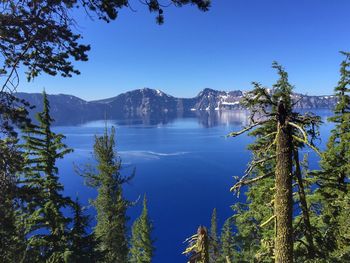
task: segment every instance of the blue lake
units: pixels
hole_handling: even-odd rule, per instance
[[[167,122],[152,122],[116,120],[106,122],[110,126],[115,126],[116,132],[117,150],[122,159],[123,165],[122,173],[128,175],[136,168],[136,174],[132,181],[124,188],[125,196],[132,201],[147,194],[150,215],[154,224],[154,235],[156,249],[154,263],[173,263],[186,262],[186,258],[181,253],[185,247],[183,241],[194,233],[199,225],[209,226],[212,209],[217,208],[219,228],[232,213],[230,206],[238,200],[228,189],[234,184],[232,176],[242,175],[250,158],[250,153],[246,149],[247,144],[253,140],[246,135],[235,138],[224,138],[230,131],[239,130],[246,122],[246,114],[242,112],[228,112],[211,116],[173,119]],[[73,197],[79,196],[80,200],[84,205],[88,205],[88,199],[96,196],[96,191],[84,185],[83,179],[74,172],[74,166],[93,162],[92,151],[94,140],[94,135],[101,135],[104,131],[106,121],[96,121],[74,126],[58,126],[54,128],[55,132],[62,133],[67,137],[65,142],[74,149],[74,153],[67,155],[65,159],[59,161],[60,177],[65,186],[65,193]],[[320,146],[324,145],[331,129],[331,125],[324,123],[320,129],[321,135]],[[129,224],[141,213],[141,201],[135,207],[131,207],[128,212],[130,217]],[[324,121],[332,113],[325,110],[314,112],[320,115]],[[311,168],[317,167],[317,157],[311,154],[310,163]],[[93,209],[88,210],[93,214]]]

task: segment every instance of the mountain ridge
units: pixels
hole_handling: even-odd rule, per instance
[[[167,116],[174,117],[193,112],[204,111],[245,110],[240,101],[246,92],[240,90],[226,91],[221,91],[208,88],[202,90],[195,97],[189,98],[180,98],[172,96],[158,89],[143,88],[125,92],[113,97],[99,100],[87,101],[76,96],[64,94],[48,95],[51,107],[51,111],[54,118],[59,122],[62,120],[74,123],[106,118],[106,117],[114,119],[123,118],[136,118],[140,116],[166,117]],[[292,98],[295,102],[295,108],[300,109],[330,109],[334,107],[337,102],[333,95],[313,96],[294,93]],[[27,101],[33,105],[37,108],[29,113],[34,116],[35,112],[41,111],[42,107],[42,94],[38,93],[16,93],[16,96]]]

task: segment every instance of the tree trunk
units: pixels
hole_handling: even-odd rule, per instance
[[[291,129],[286,122],[287,117],[288,117],[283,104],[280,104],[278,111],[278,116],[276,150],[277,155],[276,160],[276,172],[275,170],[276,181],[275,185],[276,187],[275,204],[276,226],[275,255],[275,263],[293,263],[293,238],[292,215],[293,210],[292,189],[292,140]]]

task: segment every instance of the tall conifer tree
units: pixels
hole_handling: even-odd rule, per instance
[[[294,238],[293,227],[293,199],[292,195],[293,191],[293,161],[294,147],[297,146],[307,145],[318,152],[309,139],[308,133],[312,138],[315,133],[313,128],[318,124],[319,118],[309,114],[302,115],[293,111],[292,88],[288,81],[288,75],[280,65],[274,62],[273,66],[279,74],[279,78],[272,90],[264,89],[259,83],[254,83],[255,89],[246,95],[244,100],[245,104],[251,111],[251,125],[238,132],[234,132],[229,135],[236,136],[245,132],[253,129],[252,135],[257,136],[257,143],[250,146],[254,153],[253,160],[250,164],[245,174],[235,185],[231,190],[235,191],[239,191],[240,187],[246,185],[254,185],[259,183],[258,189],[263,190],[261,186],[269,186],[271,189],[265,188],[265,192],[270,194],[273,200],[263,202],[272,206],[268,209],[265,209],[265,214],[268,210],[272,212],[271,216],[261,221],[261,215],[255,213],[256,218],[250,218],[253,233],[255,232],[258,236],[251,236],[258,241],[259,250],[266,248],[263,254],[269,257],[274,257],[276,263],[289,263],[293,262],[293,242]],[[261,231],[263,227],[269,226],[273,222],[275,226],[274,232]],[[274,233],[274,238],[271,240],[267,240],[261,236],[264,233]],[[267,185],[269,178],[274,175],[274,186]],[[253,195],[253,199],[259,196],[258,192],[254,192],[250,190],[248,193]],[[246,214],[246,208],[238,210]],[[304,131],[307,127],[311,131]],[[262,199],[258,200],[254,203],[259,203]],[[253,208],[250,204],[247,209]],[[260,195],[265,193],[260,191]]]
[[[151,235],[152,233],[153,227],[148,214],[147,200],[145,195],[143,202],[143,209],[141,214],[139,218],[137,218],[133,224],[132,228],[132,232],[130,254],[130,263],[151,263],[155,249],[153,245],[154,242]]]
[[[340,79],[335,89],[335,95],[337,98],[338,102],[334,110],[334,115],[327,120],[334,123],[335,127],[332,131],[325,151],[320,162],[321,170],[314,173],[316,176],[319,187],[316,194],[321,203],[322,208],[317,217],[319,226],[324,232],[324,236],[319,245],[323,247],[329,254],[331,262],[343,262],[350,261],[350,242],[348,217],[350,213],[349,207],[350,175],[350,53],[342,52],[345,57],[340,66]]]
[[[210,262],[216,262],[219,255],[219,243],[217,229],[217,212],[216,208],[214,208],[212,214],[211,220],[211,224],[209,236],[209,258]]]
[[[94,238],[93,234],[87,232],[87,228],[89,227],[90,217],[84,213],[84,209],[77,198],[73,205],[73,210],[72,227],[69,233],[69,251],[65,255],[65,262],[81,262],[92,263],[98,261],[98,254],[95,250],[97,244]]]
[[[70,219],[63,214],[63,209],[72,205],[72,199],[62,196],[63,186],[59,181],[58,170],[56,166],[56,161],[72,151],[62,142],[64,135],[54,133],[51,129],[53,120],[50,115],[50,105],[46,93],[43,91],[43,111],[37,114],[38,125],[33,125],[29,126],[23,131],[25,143],[23,147],[26,157],[25,167],[20,184],[23,185],[21,192],[26,192],[31,193],[24,197],[24,225],[26,234],[28,237],[27,244],[27,250],[24,256],[25,260],[41,261],[48,260],[63,260],[63,256],[66,251],[68,226]]]
[[[17,144],[19,139],[13,138],[8,138],[4,140],[0,140],[0,152],[3,154],[0,158],[0,258],[5,262],[16,262],[20,260],[25,240],[19,224],[16,198],[18,189],[17,182],[16,172],[22,169],[23,160],[20,149]]]
[[[275,157],[276,152],[274,147],[268,147],[271,142],[271,138],[276,132],[276,125],[272,119],[258,127],[248,134],[256,139],[248,148],[253,154],[253,160],[245,172],[245,176],[253,178],[245,181],[240,180],[231,190],[240,193],[240,187],[244,185],[250,186],[245,192],[246,198],[246,202],[237,202],[233,207],[235,213],[232,219],[237,230],[237,232],[234,237],[234,241],[236,253],[233,262],[260,261],[267,260],[273,258],[274,236],[275,238],[274,227],[274,220],[271,220],[264,224],[268,219],[273,217],[274,213],[273,203],[274,195],[274,180],[273,176],[276,163]],[[258,162],[261,158],[265,162]]]
[[[97,189],[98,194],[96,198],[92,203],[97,212],[97,224],[94,230],[95,237],[98,242],[98,252],[104,256],[101,262],[108,263],[125,263],[128,259],[127,221],[128,219],[126,214],[129,203],[123,196],[123,184],[129,181],[132,177],[123,177],[120,172],[121,166],[121,162],[115,150],[115,130],[113,127],[110,135],[106,128],[103,136],[95,136],[94,153],[97,163],[97,171],[86,171],[83,175],[87,180],[88,185]]]
[[[224,223],[223,227],[222,228],[220,239],[221,244],[220,247],[220,256],[218,260],[219,261],[212,261],[215,262],[226,263],[228,259],[232,263],[234,259],[235,250],[234,252],[234,244],[233,231],[232,218],[228,218]]]

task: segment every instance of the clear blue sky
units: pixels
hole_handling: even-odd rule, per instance
[[[22,79],[20,91],[29,92],[40,92],[44,87],[48,93],[55,94],[59,93],[72,94],[88,100],[112,97],[129,90],[145,87],[160,89],[174,96],[189,97],[195,96],[200,90],[207,87],[221,90],[250,89],[252,81],[258,81],[269,87],[276,79],[276,75],[271,68],[271,62],[276,60],[285,66],[290,76],[291,83],[295,85],[296,91],[309,94],[330,94],[337,82],[339,65],[342,58],[337,51],[350,49],[350,23],[349,18],[350,0],[212,0],[212,9],[205,14],[190,6],[179,8],[170,7],[165,10],[165,24],[159,27],[155,22],[154,15],[149,13],[137,0],[130,0],[136,13],[128,9],[122,10],[117,20],[109,24],[98,21],[92,21],[81,12],[76,14],[76,19],[80,26],[79,30],[84,36],[83,42],[92,44],[88,62],[76,63],[82,74],[67,79],[42,75],[29,84]]]

